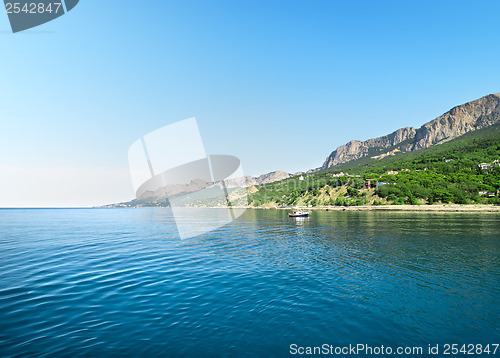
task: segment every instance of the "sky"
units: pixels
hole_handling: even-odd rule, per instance
[[[196,117],[206,152],[210,154],[229,154],[240,158],[245,175],[259,175],[276,169],[292,173],[318,167],[335,148],[353,139],[363,140],[384,135],[404,126],[418,127],[457,105],[500,91],[500,1],[337,1],[333,0],[213,1],[192,0],[127,2],[115,0],[82,0],[71,12],[51,22],[23,32],[12,34],[6,13],[0,14],[0,207],[67,207],[94,206],[129,200],[134,197],[128,166],[128,148],[141,136],[169,124],[192,117]]]

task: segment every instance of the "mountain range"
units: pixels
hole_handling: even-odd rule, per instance
[[[272,172],[261,175],[257,177],[247,176],[228,179],[224,181],[225,186],[220,182],[214,183],[197,178],[192,180],[186,184],[179,184],[162,186],[153,191],[147,190],[142,193],[138,198],[129,202],[116,204],[106,205],[111,207],[118,206],[139,206],[155,204],[163,206],[169,205],[167,198],[181,194],[194,193],[204,189],[212,188],[212,191],[220,195],[220,190],[227,189],[230,193],[239,188],[267,184],[283,180],[292,176],[284,171],[277,170]]]
[[[385,136],[369,139],[365,141],[353,140],[335,149],[326,159],[320,169],[329,169],[342,164],[365,157],[370,157],[374,159],[380,159],[401,152],[411,152],[426,148],[446,142],[469,132],[487,127],[496,123],[500,122],[500,93],[488,95],[473,101],[455,107],[447,112],[416,129],[412,127],[401,128]]]
[[[166,199],[171,196],[183,193],[193,193],[206,188],[213,188],[213,190],[227,190],[231,191],[244,187],[253,187],[255,192],[255,186],[277,182],[303,174],[308,175],[322,171],[339,169],[347,166],[358,166],[362,163],[372,162],[403,153],[409,153],[430,148],[457,138],[467,133],[482,129],[500,123],[500,93],[488,95],[478,99],[455,107],[438,117],[426,123],[419,128],[407,127],[401,128],[387,135],[363,141],[353,140],[335,149],[326,159],[321,167],[309,170],[305,173],[295,173],[294,175],[278,170],[256,177],[248,176],[226,180],[224,188],[220,182],[214,183],[195,178],[190,183],[158,188],[154,191],[146,191],[138,198],[128,203],[115,204],[110,206],[132,206],[150,203],[168,205]]]

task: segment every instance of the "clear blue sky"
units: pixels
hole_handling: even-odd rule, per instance
[[[127,173],[127,148],[140,136],[167,124],[196,116],[208,154],[233,154],[241,159],[246,174],[256,175],[277,169],[293,172],[318,167],[332,150],[350,140],[381,136],[403,126],[419,126],[457,105],[500,90],[500,1],[290,1],[158,1],[140,2],[81,0],[79,5],[67,15],[29,31],[12,35],[6,13],[0,14],[0,45],[2,50],[0,72],[0,167],[2,171],[0,206],[63,206],[102,204],[109,200],[125,200],[134,196]],[[95,173],[90,177],[81,176],[85,171]],[[44,191],[48,181],[53,187]]]

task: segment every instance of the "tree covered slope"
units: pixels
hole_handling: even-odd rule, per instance
[[[250,201],[253,206],[272,205],[276,206],[287,205],[321,206],[328,205],[426,204],[441,203],[498,203],[498,191],[500,187],[500,123],[465,134],[448,142],[412,152],[397,152],[393,155],[380,159],[365,157],[339,165],[332,169],[309,175],[296,176],[282,181],[250,188]]]

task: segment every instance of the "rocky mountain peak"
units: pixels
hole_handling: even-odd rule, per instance
[[[394,153],[401,151],[414,151],[442,143],[474,130],[480,129],[500,122],[500,93],[488,95],[473,101],[455,107],[416,130],[412,127],[401,128],[388,135],[364,141],[352,140],[344,145],[340,146],[328,156],[321,169],[325,169],[370,155],[375,158],[379,157],[387,151]],[[399,148],[387,149],[399,145]]]
[[[370,148],[389,148],[415,136],[415,129],[412,127],[406,127],[397,130],[391,134],[381,137],[365,140],[367,141],[352,140],[346,144],[339,147],[333,152],[330,155],[323,164],[322,168],[328,168],[343,163],[361,158],[368,155]]]
[[[452,139],[471,131],[483,128],[496,123],[500,120],[500,94],[491,94],[474,101],[469,102],[455,107],[433,120],[425,124],[417,130],[414,142],[409,150],[416,150],[429,147]]]

